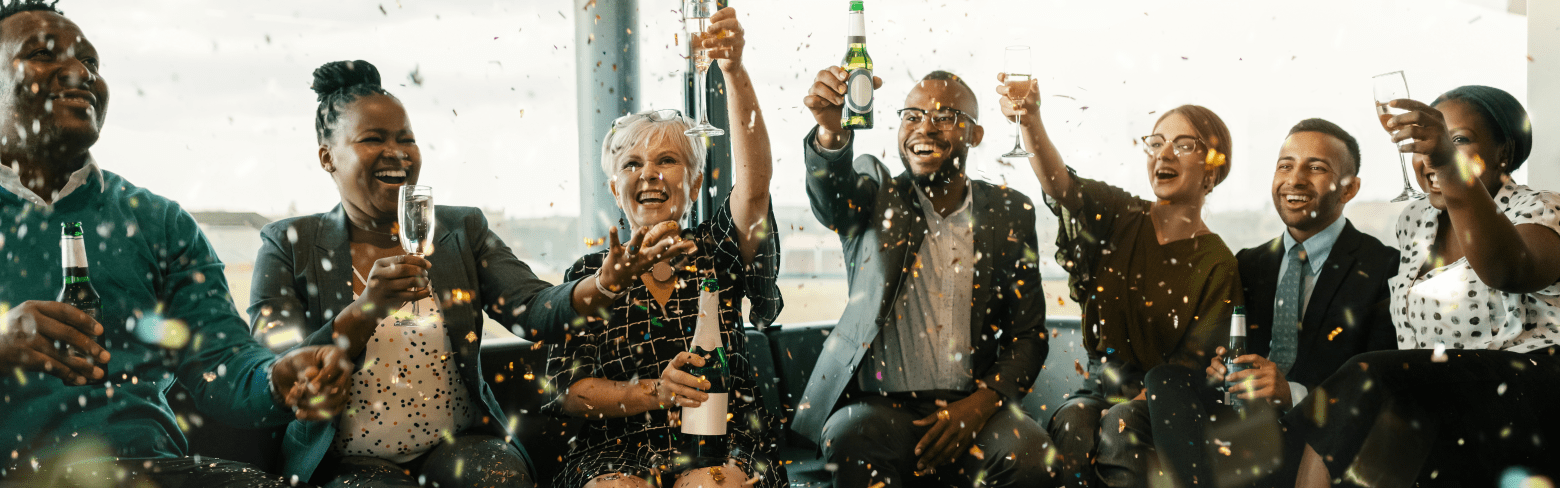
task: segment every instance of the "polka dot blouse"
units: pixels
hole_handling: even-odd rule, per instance
[[[362,366],[352,374],[348,408],[338,420],[337,434],[331,446],[332,452],[341,456],[369,456],[401,463],[410,461],[471,425],[476,414],[472,404],[474,400],[461,379],[453,357],[453,348],[437,302],[430,297],[408,304],[380,322],[366,346]]]
[[[1484,349],[1527,352],[1551,346],[1560,338],[1560,282],[1533,293],[1507,293],[1489,287],[1480,280],[1466,258],[1421,274],[1428,261],[1437,234],[1440,212],[1424,200],[1419,200],[1405,208],[1398,223],[1397,238],[1402,257],[1398,275],[1390,279],[1392,313],[1400,349],[1428,349],[1442,343],[1447,349]],[[1535,224],[1560,232],[1560,194],[1535,190],[1508,180],[1495,196],[1496,207],[1516,225]]]

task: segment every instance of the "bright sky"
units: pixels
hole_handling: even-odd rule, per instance
[[[318,165],[311,124],[316,102],[308,86],[313,68],[332,60],[365,59],[379,66],[390,89],[406,103],[424,153],[423,183],[437,187],[440,203],[478,206],[516,216],[572,215],[578,213],[578,161],[575,84],[574,18],[583,2],[374,0],[234,2],[67,0],[60,5],[98,47],[112,95],[104,136],[93,151],[101,165],[197,210],[230,210],[282,214],[294,203],[302,213],[325,211],[338,201],[334,187]],[[1386,200],[1397,194],[1400,180],[1396,158],[1371,109],[1370,76],[1405,69],[1413,97],[1426,99],[1461,84],[1491,84],[1526,99],[1526,21],[1501,9],[1504,0],[1324,0],[1311,2],[1171,1],[867,0],[868,46],[886,86],[878,93],[878,129],[861,134],[856,148],[895,157],[893,116],[914,80],[931,69],[948,69],[968,78],[978,91],[987,139],[972,155],[977,176],[1007,182],[1037,198],[1040,187],[1025,163],[1004,167],[995,157],[1012,146],[1012,126],[1000,117],[992,90],[1007,44],[1030,44],[1048,126],[1068,162],[1085,176],[1101,178],[1140,194],[1147,192],[1143,156],[1131,141],[1150,130],[1158,112],[1186,102],[1204,105],[1219,113],[1232,128],[1234,172],[1210,199],[1210,211],[1269,208],[1270,167],[1289,125],[1309,116],[1331,119],[1361,139],[1364,152],[1362,200]],[[800,141],[813,122],[799,102],[815,73],[844,55],[845,0],[734,1],[749,35],[747,57],[765,110],[777,160],[773,194],[777,205],[805,205]],[[672,33],[681,29],[675,0],[640,0],[643,108],[681,107],[679,47],[672,46]],[[423,77],[420,87],[409,80],[414,70]]]

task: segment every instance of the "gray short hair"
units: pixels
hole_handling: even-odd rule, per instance
[[[706,154],[703,137],[683,135],[684,131],[694,126],[695,121],[680,114],[673,116],[666,115],[670,110],[648,110],[618,118],[613,123],[611,128],[603,139],[600,166],[609,180],[617,173],[616,157],[622,150],[637,144],[648,144],[667,141],[685,156],[685,164],[689,166],[689,184],[704,172]]]

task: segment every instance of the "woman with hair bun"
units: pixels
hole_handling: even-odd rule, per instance
[[[596,284],[573,282],[553,286],[537,278],[491,230],[480,210],[467,207],[435,206],[436,252],[423,257],[404,253],[395,232],[400,187],[418,183],[422,159],[407,113],[399,100],[383,88],[375,66],[362,60],[329,62],[315,71],[313,88],[320,101],[315,116],[319,166],[334,181],[342,202],[329,212],[277,221],[262,229],[262,247],[256,260],[249,313],[253,330],[274,348],[322,344],[340,344],[356,362],[347,410],[334,421],[290,424],[283,448],[284,474],[325,486],[419,486],[420,478],[435,486],[537,486],[523,447],[514,442],[511,427],[480,372],[481,313],[535,341],[561,341],[566,326],[598,295]],[[302,336],[302,344],[287,344],[287,335]]]

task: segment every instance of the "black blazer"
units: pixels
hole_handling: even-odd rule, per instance
[[[928,229],[908,172],[893,177],[877,158],[866,154],[852,160],[851,144],[835,158],[826,158],[812,149],[813,132],[804,139],[808,192],[815,217],[839,234],[846,262],[851,301],[826,341],[797,408],[792,429],[817,442],[842,392],[853,378],[858,365],[889,316],[898,289],[913,268],[916,255]],[[974,378],[1011,401],[1016,401],[1030,388],[1046,359],[1045,306],[1037,263],[1037,243],[1034,204],[1019,191],[971,179],[971,214],[976,254],[970,327]]]
[[[1397,271],[1399,253],[1346,222],[1318,277],[1302,320],[1296,361],[1286,379],[1313,388],[1342,366],[1351,357],[1362,352],[1396,348],[1395,332],[1389,310],[1390,298],[1387,282]],[[1285,255],[1282,235],[1261,246],[1245,249],[1237,253],[1245,298],[1248,327],[1248,351],[1265,357],[1269,355],[1274,304],[1280,266]]]
[[[562,341],[568,323],[577,317],[570,301],[574,282],[554,286],[537,278],[490,229],[479,208],[435,206],[436,252],[429,254],[431,283],[443,308],[444,319],[462,378],[488,421],[471,429],[500,437],[510,436],[504,415],[480,370],[482,311],[503,325],[523,328],[530,341]],[[295,346],[333,344],[333,317],[353,302],[352,267],[345,212],[339,205],[331,212],[287,219],[271,223],[261,231],[262,247],[255,262],[249,311],[251,325],[257,334],[271,325],[298,327],[304,342]],[[284,474],[309,480],[335,436],[335,422],[292,422],[284,440]],[[530,463],[525,450],[515,437],[513,443]]]

